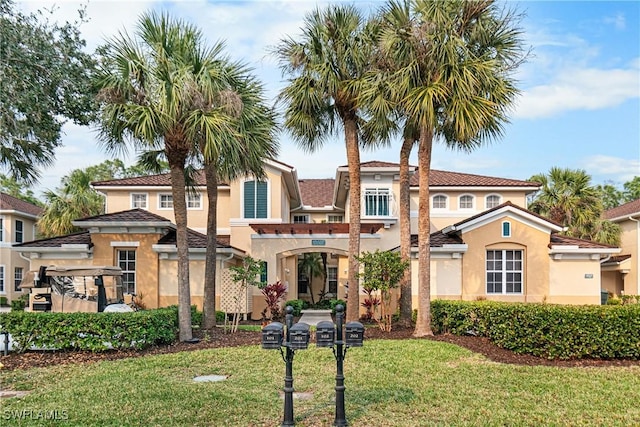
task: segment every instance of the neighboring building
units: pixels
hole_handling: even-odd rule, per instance
[[[38,216],[42,213],[42,209],[35,205],[4,193],[0,193],[0,296],[6,297],[9,302],[20,297],[24,293],[20,288],[20,284],[30,268],[29,261],[16,252],[12,251],[12,245],[17,244],[35,239],[36,233],[36,223]]]
[[[606,211],[604,217],[621,227],[621,253],[606,260],[603,264],[603,288],[615,295],[640,295],[640,278],[638,273],[640,268],[640,199],[638,199]]]
[[[533,182],[433,170],[430,174],[432,234],[432,294],[433,298],[507,300],[585,304],[598,304],[600,300],[600,259],[619,252],[617,248],[560,236],[562,227],[525,209],[527,196],[540,187]],[[266,179],[258,182],[251,177],[218,185],[218,303],[227,311],[231,286],[227,267],[247,255],[265,262],[261,280],[271,283],[281,279],[289,288],[287,299],[310,299],[309,291],[345,299],[347,283],[349,224],[349,179],[347,166],[339,167],[334,179],[298,179],[296,168],[274,160],[265,161]],[[65,241],[80,238],[75,235],[22,244],[14,249],[32,260],[32,269],[38,265],[93,260],[93,264],[119,264],[131,277],[131,289],[142,293],[151,307],[177,303],[175,240],[171,240],[173,225],[173,201],[168,174],[97,182],[92,186],[106,197],[106,214],[73,222],[86,230],[81,244]],[[390,250],[399,246],[399,164],[373,161],[361,164],[362,203],[361,251]],[[198,175],[194,193],[187,195],[190,238],[192,300],[200,306],[202,297],[204,246],[207,198],[203,175]],[[307,253],[321,253],[327,277],[308,278],[298,264]],[[259,290],[252,289],[244,308],[257,319],[265,304]],[[411,180],[411,212],[412,232],[417,233],[418,205],[418,185],[415,173]],[[413,259],[413,301],[417,298],[417,259]]]

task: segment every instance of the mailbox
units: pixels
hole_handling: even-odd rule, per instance
[[[336,330],[333,322],[329,321],[319,321],[316,327],[316,343],[317,347],[333,347],[335,339]]]
[[[346,345],[350,347],[363,347],[364,331],[364,326],[359,322],[353,321],[346,323],[345,327],[346,341]]]
[[[262,330],[262,349],[280,349],[283,339],[283,333],[284,327],[282,323],[277,322],[273,322],[265,326]]]
[[[294,350],[299,349],[307,349],[308,347],[310,333],[308,324],[303,322],[298,322],[291,327],[289,333],[289,347]]]

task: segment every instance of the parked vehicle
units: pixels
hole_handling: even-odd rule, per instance
[[[29,300],[29,311],[52,312],[103,312],[109,305],[125,305],[124,300],[122,278],[122,270],[115,266],[41,266],[37,273],[33,272],[25,278],[21,287],[30,289]],[[122,311],[110,309],[106,311]]]

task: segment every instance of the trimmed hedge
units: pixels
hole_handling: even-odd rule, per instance
[[[47,313],[19,312],[1,313],[0,318],[0,330],[10,332],[17,351],[24,351],[33,347],[63,351],[72,350],[104,351],[112,349],[143,348],[158,344],[167,344],[176,341],[178,327],[177,310],[170,308],[149,310],[127,313]]]
[[[525,303],[475,302],[435,300],[431,302],[432,314],[432,326],[435,333],[452,333],[458,335],[470,334],[487,337],[498,346],[515,352],[553,359],[591,358],[602,359],[640,359],[640,305],[608,306],[577,306]]]

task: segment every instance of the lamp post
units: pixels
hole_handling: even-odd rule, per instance
[[[290,334],[293,322],[293,307],[287,305],[285,318],[286,330],[286,339],[284,343],[286,350],[283,356],[286,368],[285,370],[284,387],[284,414],[282,426],[295,426],[293,411],[293,394],[294,390],[293,385],[293,361],[295,354],[295,350],[292,349],[290,343]]]

